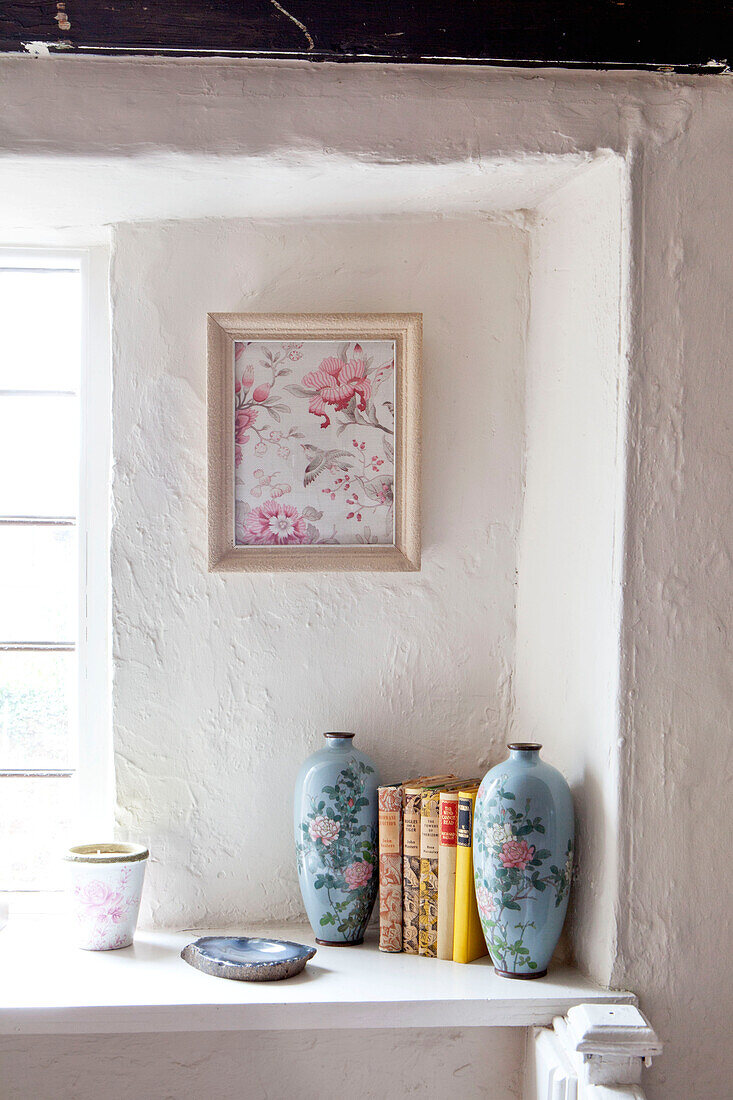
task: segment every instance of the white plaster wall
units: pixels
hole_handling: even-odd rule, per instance
[[[623,742],[619,756],[618,945],[612,979],[635,989],[669,1047],[648,1076],[652,1100],[726,1097],[733,1074],[733,1054],[724,1029],[733,1007],[721,946],[730,941],[730,865],[721,855],[730,825],[730,712],[731,529],[730,516],[731,301],[730,228],[733,221],[731,85],[727,78],[683,78],[625,74],[281,64],[144,62],[56,58],[45,61],[6,58],[0,64],[0,148],[3,156],[53,157],[48,187],[62,188],[65,157],[111,160],[123,188],[127,161],[158,155],[163,186],[176,187],[165,158],[196,154],[210,162],[245,153],[297,164],[310,155],[326,176],[335,153],[365,165],[441,165],[464,162],[489,176],[496,159],[516,158],[526,165],[541,155],[581,155],[608,147],[624,157],[631,170],[632,279],[630,288],[629,425],[620,695]],[[607,963],[605,913],[593,911],[575,943],[584,966]],[[14,240],[30,232],[28,209],[16,190],[4,198],[0,220]],[[158,309],[141,298],[139,311],[145,330],[167,333]],[[165,754],[150,722],[136,739],[136,752]],[[182,835],[193,800],[179,780],[175,795]],[[190,419],[201,397],[169,385]],[[49,226],[68,226],[68,206],[59,220],[49,213]],[[190,644],[199,653],[208,645],[208,633]],[[202,472],[193,460],[189,470],[194,485]],[[117,743],[125,745],[130,731],[120,730]],[[87,224],[81,209],[74,224]]]
[[[523,1030],[509,1028],[477,1028],[464,1030],[338,1031],[308,1031],[288,1033],[244,1032],[108,1036],[0,1039],[0,1065],[3,1100],[202,1100],[341,1100],[342,1096],[393,1098],[428,1092],[439,1100],[447,1100],[458,1093],[467,1100],[517,1100],[521,1094],[520,1071],[524,1040]]]
[[[242,223],[219,221],[116,227],[111,282],[113,341],[113,529],[114,718],[119,828],[126,835],[144,838],[152,852],[142,920],[160,926],[232,925],[302,914],[293,856],[291,805],[295,774],[327,728],[353,729],[385,778],[448,768],[471,775],[504,738],[509,719],[510,673],[514,658],[514,585],[523,439],[523,339],[527,305],[527,241],[519,229],[482,220],[399,219],[378,221]],[[209,575],[206,565],[205,312],[248,310],[418,310],[424,313],[424,376],[423,565],[418,575]]]
[[[576,809],[576,876],[568,929],[577,956],[603,981],[613,973],[617,933],[619,802],[618,763],[621,572],[623,560],[624,443],[626,428],[626,348],[625,273],[628,269],[627,178],[621,157],[597,160],[537,209],[531,237],[531,304],[527,346],[525,482],[519,550],[514,724],[519,736],[543,743],[543,756],[561,769],[570,782]]]

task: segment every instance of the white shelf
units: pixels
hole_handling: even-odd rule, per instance
[[[138,933],[132,948],[108,952],[85,952],[72,947],[62,921],[27,917],[14,919],[0,934],[0,1034],[17,1035],[356,1028],[515,1026],[548,1024],[578,1003],[635,1003],[634,995],[604,991],[571,967],[552,968],[546,978],[533,981],[506,980],[496,976],[487,958],[468,965],[379,952],[374,941],[355,948],[320,948],[301,976],[274,983],[237,982],[206,976],[179,959],[181,948],[205,932]],[[292,925],[241,929],[241,934],[266,934],[313,945],[311,929]]]

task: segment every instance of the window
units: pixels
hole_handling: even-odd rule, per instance
[[[94,294],[89,272],[102,271],[101,255],[0,252],[0,624],[0,890],[57,890],[63,882],[60,854],[64,844],[82,836],[81,830],[106,828],[108,807],[106,706],[107,526],[107,374],[104,354],[97,356],[92,370],[90,307]]]

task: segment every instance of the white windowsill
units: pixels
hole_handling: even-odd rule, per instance
[[[13,1035],[130,1033],[147,1031],[272,1030],[338,1028],[520,1026],[545,1025],[577,1003],[597,1002],[635,1003],[634,995],[604,991],[571,967],[553,967],[546,979],[514,982],[497,976],[486,958],[469,965],[379,952],[375,940],[357,948],[320,948],[301,976],[270,983],[235,982],[204,975],[178,958],[182,947],[205,932],[138,932],[133,947],[111,952],[86,952],[73,947],[63,921],[46,917],[16,917],[0,934],[0,1034]],[[315,943],[309,927],[268,925],[267,934],[304,943]]]

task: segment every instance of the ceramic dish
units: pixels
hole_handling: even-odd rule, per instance
[[[315,948],[293,942],[255,937],[204,937],[187,945],[181,953],[181,958],[192,966],[212,976],[245,981],[265,981],[286,979],[300,973],[317,952]]]

